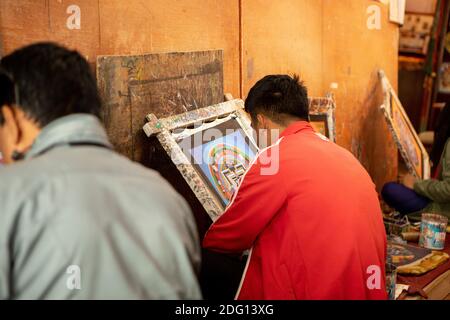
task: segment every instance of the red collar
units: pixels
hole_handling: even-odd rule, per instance
[[[306,121],[296,121],[290,125],[284,130],[282,132],[279,138],[290,135],[295,134],[301,131],[310,132],[314,132],[314,131],[310,123]]]

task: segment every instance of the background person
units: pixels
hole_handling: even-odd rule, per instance
[[[450,109],[448,105],[440,115],[435,132],[435,139],[431,154],[434,170],[434,178],[422,180],[416,178],[410,174],[404,175],[402,183],[390,182],[384,185],[381,193],[384,201],[392,208],[404,215],[420,219],[421,213],[426,212],[439,213],[450,217]]]
[[[200,259],[200,251],[194,219],[185,201],[155,172],[133,162],[113,151],[99,118],[100,103],[95,80],[85,59],[79,53],[48,43],[39,43],[16,51],[0,60],[0,151],[9,165],[0,169],[0,299],[197,299],[201,298],[197,275]]]
[[[385,279],[386,237],[380,206],[374,184],[366,171],[352,154],[339,146],[318,136],[309,123],[307,90],[299,80],[286,75],[269,75],[258,81],[250,91],[245,102],[245,109],[251,115],[253,128],[257,131],[264,129],[268,134],[267,140],[271,146],[261,151],[246,173],[226,210],[210,228],[203,241],[204,248],[220,252],[234,254],[251,249],[246,268],[236,297],[240,299],[386,299]],[[368,285],[373,268],[377,269],[378,285]],[[281,131],[281,138],[277,141],[270,140],[272,130]]]
[[[402,184],[393,182],[385,184],[382,190],[382,196],[385,202],[391,207],[402,214],[412,217],[419,218],[423,212],[439,213],[450,217],[450,138],[448,137],[440,160],[436,170],[436,178],[430,179],[420,180],[409,174],[404,177]]]

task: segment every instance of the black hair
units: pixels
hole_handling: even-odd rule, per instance
[[[12,78],[11,77],[6,71],[0,68],[0,108],[4,105],[13,105],[15,102],[15,90]],[[0,113],[0,124],[1,126],[4,122],[3,115],[1,111]]]
[[[297,75],[291,77],[287,75],[267,75],[256,83],[251,89],[245,102],[245,109],[255,121],[257,113],[262,113],[277,122],[282,122],[286,115],[304,120],[309,122],[309,105],[307,89]]]
[[[4,57],[0,61],[0,106],[16,104],[32,120],[42,127],[54,120],[67,115],[77,113],[85,113],[94,115],[100,118],[101,106],[95,79],[88,63],[78,52],[72,51],[53,43],[37,43],[19,49]],[[0,125],[4,121],[0,113]]]

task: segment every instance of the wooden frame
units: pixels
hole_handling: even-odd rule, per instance
[[[252,131],[249,118],[243,109],[244,104],[242,100],[236,99],[233,100],[162,119],[158,119],[154,114],[150,114],[146,117],[148,122],[144,125],[143,129],[148,137],[155,135],[164,149],[171,158],[175,165],[210,217],[214,221],[221,215],[225,208],[215,193],[187,157],[178,143],[179,140],[190,136],[194,133],[214,127],[222,123],[232,119],[236,120],[250,141],[257,149],[256,144],[253,139]]]
[[[309,112],[310,122],[314,129],[319,133],[327,137],[331,142],[336,142],[335,115],[335,102],[332,96],[328,97],[314,97],[309,99]]]
[[[398,24],[401,25],[404,23],[405,12],[406,6],[406,0],[390,0],[389,5],[390,5],[389,10],[389,18],[390,22],[393,22]]]
[[[450,63],[448,62],[442,62],[440,68],[438,75],[438,91],[439,93],[448,94],[450,93]]]
[[[256,144],[253,138],[253,130],[251,127],[251,122],[244,110],[244,102],[239,99],[235,99],[215,105],[160,119],[153,114],[146,115],[147,122],[144,126],[143,129],[147,136],[156,136],[161,145],[170,157],[183,177],[210,217],[214,221],[221,215],[225,208],[223,203],[219,200],[216,193],[212,190],[203,176],[190,161],[178,143],[182,139],[190,136],[197,132],[215,127],[231,119],[235,119],[243,130],[252,145],[257,150]],[[312,98],[309,100],[310,118],[312,125],[316,122],[322,125],[323,130],[322,134],[334,143],[336,139],[335,128],[335,119],[334,115],[335,107],[334,99],[330,97]]]
[[[383,105],[381,107],[390,130],[398,147],[399,151],[407,166],[409,171],[418,178],[423,179],[430,179],[430,168],[429,157],[427,152],[419,138],[404,109],[398,97],[386,76],[383,70],[379,70],[379,77],[381,82],[384,95]]]
[[[330,95],[326,97],[315,97],[309,98],[309,116],[310,124],[312,125],[316,132],[324,136],[333,142],[336,142],[335,114],[336,105],[333,97],[330,93]],[[229,93],[225,93],[225,98],[228,102],[233,99],[232,95]]]

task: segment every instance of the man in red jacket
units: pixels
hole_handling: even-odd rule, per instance
[[[203,246],[207,249],[225,253],[239,253],[251,249],[240,287],[236,296],[239,299],[386,299],[385,277],[386,236],[383,224],[381,211],[375,187],[369,175],[351,153],[335,144],[318,136],[309,123],[307,90],[299,80],[285,75],[272,75],[261,79],[250,91],[245,104],[245,109],[251,116],[254,129],[269,132],[279,130],[282,136],[276,141],[270,141],[270,133],[268,137],[269,147],[261,151],[246,173],[225,212],[211,227],[204,238]]]

